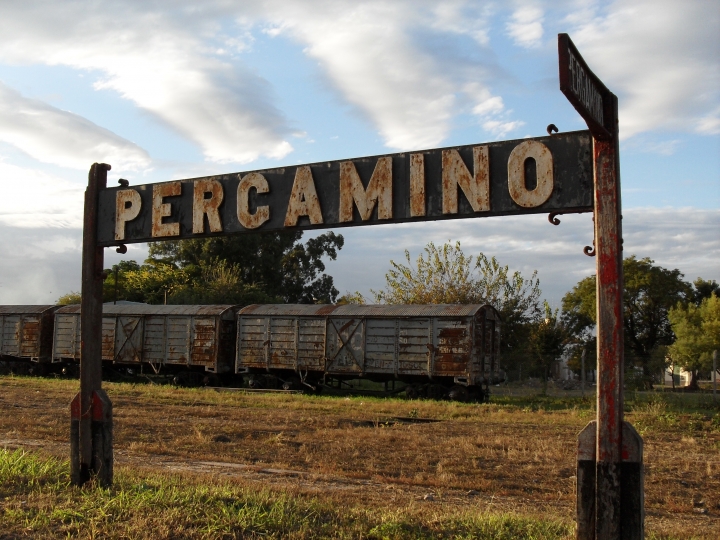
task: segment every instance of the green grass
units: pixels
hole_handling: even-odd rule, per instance
[[[399,511],[356,508],[339,508],[329,502],[286,492],[258,491],[223,481],[202,481],[192,476],[142,475],[127,469],[120,469],[112,489],[91,487],[82,489],[69,486],[67,462],[18,451],[0,450],[0,537],[75,538],[272,538],[344,538],[408,539],[421,538],[538,539],[558,539],[572,537],[572,522],[505,514],[485,514],[444,510],[440,507],[413,507]]]

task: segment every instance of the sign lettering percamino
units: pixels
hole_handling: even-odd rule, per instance
[[[109,188],[100,193],[98,236],[100,245],[108,245],[262,231],[324,228],[386,223],[592,209],[592,157],[589,131],[581,131],[546,137],[328,162],[129,187]]]

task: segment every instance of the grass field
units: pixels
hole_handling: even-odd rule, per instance
[[[574,396],[495,396],[489,405],[359,397],[247,394],[147,385],[105,384],[114,406],[116,481],[111,490],[69,488],[68,483],[69,402],[78,387],[77,381],[8,377],[0,377],[0,466],[0,537],[214,538],[257,537],[324,538],[572,538],[574,526],[575,442],[578,431],[594,416],[593,399]],[[709,396],[658,394],[628,395],[626,418],[636,426],[645,440],[647,537],[651,538],[720,538],[720,417]]]

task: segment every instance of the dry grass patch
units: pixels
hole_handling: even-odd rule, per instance
[[[222,473],[254,485],[256,489],[300,490],[305,496],[330,497],[334,508],[359,508],[380,512],[405,511],[431,492],[438,503],[460,512],[495,511],[534,516],[538,512],[562,522],[572,517],[575,500],[575,449],[577,433],[593,417],[592,400],[566,397],[500,397],[489,404],[469,404],[360,397],[243,394],[208,390],[110,383],[105,386],[114,404],[116,458],[119,465],[143,465],[155,470],[184,468],[198,473],[204,461],[235,466]],[[720,431],[716,411],[669,401],[646,400],[628,404],[628,419],[641,430],[645,441],[647,530],[652,534],[686,535],[687,530],[703,538],[720,538]],[[45,440],[47,451],[67,458],[68,405],[77,388],[77,382],[0,377],[0,408],[13,413],[0,416],[0,440]],[[412,423],[412,419],[434,419],[438,422]]]

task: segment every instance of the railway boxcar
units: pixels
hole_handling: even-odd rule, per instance
[[[5,362],[12,362],[14,369],[22,365],[13,363],[14,359],[29,361],[44,365],[51,361],[54,316],[57,306],[49,305],[6,305],[0,307],[0,358],[5,358]],[[26,365],[27,370],[32,371],[37,368],[30,365]]]
[[[230,305],[157,305],[126,303],[126,304],[103,304],[102,345],[102,360],[127,365],[148,365],[157,373],[164,368],[173,372],[205,372],[215,374],[232,373],[234,361],[235,317],[238,307]],[[80,305],[60,307],[55,316],[53,362],[80,361]]]
[[[249,375],[251,384],[265,373],[274,374],[284,382],[284,387],[300,384],[312,386],[329,377],[337,380],[363,378],[378,381],[398,380],[407,383],[406,393],[411,396],[437,397],[441,393],[459,399],[473,396],[481,398],[487,396],[489,384],[499,373],[497,358],[499,349],[500,319],[498,312],[490,305],[251,305],[238,312],[236,372]]]

